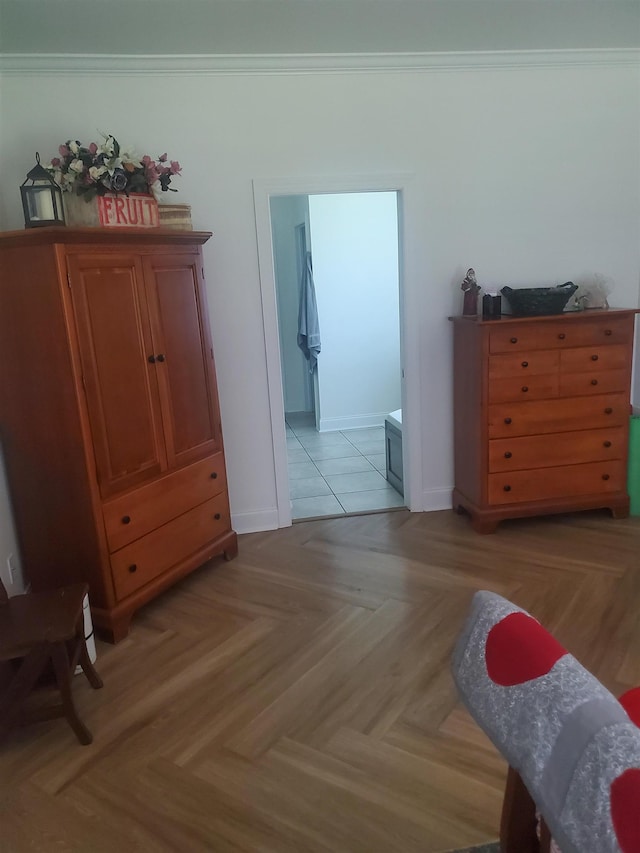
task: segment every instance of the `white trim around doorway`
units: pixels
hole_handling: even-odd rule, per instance
[[[403,434],[403,456],[405,500],[410,511],[421,511],[423,502],[420,352],[419,347],[419,319],[422,310],[418,271],[411,268],[407,261],[410,255],[406,250],[407,231],[405,221],[406,200],[416,192],[412,175],[400,173],[347,176],[309,176],[254,179],[253,186],[267,375],[273,449],[273,458],[279,528],[292,524],[287,463],[286,435],[278,327],[277,304],[271,226],[270,197],[281,195],[312,195],[326,193],[372,192],[396,191],[398,195],[399,262],[400,295]]]

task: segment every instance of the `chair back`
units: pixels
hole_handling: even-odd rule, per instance
[[[461,697],[471,714],[521,778],[563,853],[629,853],[640,850],[640,823],[637,812],[640,801],[640,731],[614,696],[546,631],[532,616],[499,595],[483,591],[475,594],[471,610],[454,651],[452,672]]]

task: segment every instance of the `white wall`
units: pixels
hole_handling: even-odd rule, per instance
[[[345,429],[382,424],[387,413],[401,406],[397,203],[396,192],[311,195],[308,199],[315,284],[322,346],[317,377],[319,404],[320,430]]]
[[[308,204],[306,196],[275,196],[270,200],[273,244],[274,269],[277,285],[278,322],[285,412],[299,412],[312,410],[309,389],[308,363],[297,344],[300,277],[295,232],[296,226],[308,222]]]
[[[234,524],[241,531],[268,525],[275,516],[276,497],[252,188],[254,177],[410,173],[410,189],[404,197],[404,283],[418,308],[408,319],[418,339],[424,432],[422,476],[424,506],[444,506],[452,484],[451,329],[446,316],[461,310],[460,282],[469,266],[475,267],[480,284],[554,284],[597,271],[616,281],[612,305],[637,306],[639,278],[640,95],[638,65],[568,65],[564,67],[519,67],[499,70],[255,75],[251,74],[176,75],[87,73],[72,75],[4,73],[1,80],[3,96],[0,148],[3,152],[0,223],[2,228],[22,228],[19,187],[37,149],[43,157],[55,155],[58,144],[70,136],[89,142],[100,127],[154,155],[166,151],[184,164],[178,199],[191,203],[195,227],[216,232],[204,249]]]

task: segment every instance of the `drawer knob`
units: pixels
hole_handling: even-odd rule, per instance
[[[132,564],[128,566],[128,571],[131,573],[135,573],[137,570],[137,564]]]
[[[214,516],[215,521],[216,520],[220,520],[221,516],[221,514],[220,513],[216,513]]]
[[[596,379],[592,379],[591,381],[591,385],[594,386],[596,386],[598,384],[598,380]]]
[[[158,362],[162,363],[165,361],[165,357],[164,354],[158,354],[157,357],[156,356]]]
[[[524,368],[526,368],[530,365],[528,365],[528,361],[523,361],[521,366]]]
[[[156,359],[154,355],[153,354],[149,356],[148,355],[148,359],[149,363],[155,363]]]
[[[511,337],[510,339],[510,343],[514,344],[517,343],[518,339],[517,337]]]
[[[604,410],[604,413],[607,414],[611,414],[613,411],[614,410],[610,407],[606,407]]]
[[[522,386],[522,392],[528,392],[529,389],[528,386],[524,385],[526,386]]]
[[[131,517],[128,515],[124,515],[121,520],[124,525],[129,524],[131,521]]]
[[[513,458],[512,457],[512,453],[511,451],[507,451],[504,453],[504,457],[507,459]]]
[[[607,448],[611,447],[612,443],[610,440],[606,440],[603,442],[603,446],[606,448]]]
[[[591,360],[593,361],[597,361],[598,359],[598,355],[595,354],[591,356]]]
[[[210,474],[210,478],[213,479],[217,479],[218,474],[216,473],[218,472],[213,472]]]
[[[610,475],[605,473],[605,474],[602,475],[602,479],[605,481],[609,480],[610,479]]]
[[[511,490],[511,486],[509,485],[504,485],[503,490],[506,492],[510,492]]]
[[[512,419],[511,417],[507,417],[505,418],[504,419],[504,423],[508,425],[512,423]]]
[[[564,340],[566,338],[566,334],[564,333],[560,333],[559,332],[558,337],[560,340]]]
[[[607,336],[611,336],[612,334],[612,330],[610,329],[606,329],[604,333],[606,337]]]

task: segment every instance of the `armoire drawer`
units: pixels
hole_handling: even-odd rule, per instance
[[[625,465],[621,459],[577,465],[568,465],[551,468],[545,468],[490,474],[488,478],[488,504],[493,505],[518,503],[623,491],[626,486],[626,476]]]
[[[218,494],[226,489],[225,467],[222,452],[178,470],[147,485],[107,502],[102,506],[109,550],[113,552]]]
[[[496,403],[510,401],[521,401],[554,398],[559,396],[559,377],[557,373],[534,375],[526,377],[505,377],[489,380],[488,398],[490,403]]]
[[[183,514],[111,555],[111,568],[117,599],[121,600],[200,549],[230,529],[230,519],[227,496],[223,493]]]
[[[552,436],[546,435],[523,436],[503,439],[496,439],[489,442],[489,473],[553,467],[624,458],[626,452],[624,428],[620,426],[598,430],[583,430],[559,433]]]
[[[606,428],[623,425],[629,417],[629,403],[626,394],[610,394],[603,395],[525,402],[507,402],[488,405],[488,435],[489,439],[521,435],[547,434],[577,430],[587,426],[592,429]]]
[[[514,325],[505,324],[502,328],[492,329],[489,338],[489,349],[490,353],[521,352],[530,349],[543,349],[566,348],[606,344],[622,344],[627,346],[632,342],[634,327],[628,318],[600,316],[597,321],[589,321],[579,312],[581,316],[571,315],[558,321],[521,323]]]
[[[560,396],[568,397],[592,394],[623,392],[627,389],[629,382],[629,375],[627,369],[617,369],[613,370],[595,370],[591,372],[565,373],[560,374],[559,384]]]

